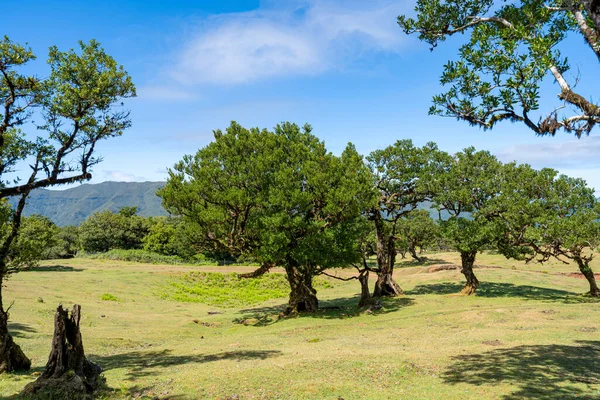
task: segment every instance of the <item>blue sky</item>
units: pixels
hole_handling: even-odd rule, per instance
[[[403,34],[395,21],[397,15],[412,12],[414,1],[355,0],[225,1],[159,0],[131,1],[31,1],[14,2],[0,17],[3,33],[21,43],[28,42],[39,57],[31,69],[44,76],[46,49],[53,44],[64,50],[75,47],[78,40],[96,39],[131,75],[137,87],[138,97],[126,102],[132,113],[133,127],[122,137],[103,142],[98,149],[105,161],[95,168],[93,182],[112,180],[140,181],[166,179],[166,170],[186,154],[193,153],[212,139],[212,129],[225,128],[233,119],[245,126],[272,127],[281,121],[308,122],[332,152],[339,153],[350,140],[364,154],[408,137],[420,145],[433,140],[445,151],[454,152],[468,146],[489,150],[505,161],[527,162],[536,167],[553,167],[564,173],[586,179],[590,185],[600,191],[600,136],[596,133],[579,140],[565,133],[553,137],[537,137],[522,125],[505,123],[487,132],[452,119],[427,115],[432,96],[440,92],[439,77],[445,62],[455,58],[461,38],[450,40],[431,53],[427,45]],[[597,60],[585,49],[580,38],[572,38],[566,51],[574,67],[572,75],[582,73],[578,88],[587,96],[600,91]],[[549,79],[542,91],[552,100],[559,91]]]

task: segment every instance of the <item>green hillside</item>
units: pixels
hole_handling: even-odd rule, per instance
[[[85,184],[65,190],[52,190],[40,189],[31,193],[25,211],[25,215],[40,214],[50,218],[59,226],[78,225],[89,215],[95,212],[106,210],[116,211],[125,206],[138,206],[140,216],[154,216],[167,215],[162,207],[161,200],[156,194],[157,189],[162,186],[165,182],[104,182],[97,184]],[[15,206],[17,199],[13,197],[9,202]]]

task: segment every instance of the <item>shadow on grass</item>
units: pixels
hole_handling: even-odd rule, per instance
[[[576,341],[577,345],[536,345],[499,349],[479,354],[463,355],[454,357],[453,363],[442,375],[444,382],[450,384],[465,383],[473,385],[495,385],[499,383],[507,383],[517,386],[517,390],[503,397],[505,399],[533,398],[538,399],[600,399],[600,341]]]
[[[17,338],[21,338],[30,337],[28,334],[37,332],[37,330],[30,326],[31,325],[14,322],[9,322],[8,325],[9,332],[13,337]]]
[[[367,311],[357,307],[360,296],[356,296],[327,300],[321,300],[319,303],[319,310],[314,313],[302,313],[297,316],[300,318],[344,319],[359,316]],[[235,319],[233,322],[255,326],[267,326],[282,320],[279,316],[286,308],[287,304],[269,307],[259,307],[240,310],[241,316]],[[378,309],[373,309],[369,311],[371,315],[386,314],[414,304],[414,298],[403,297],[398,297],[382,298],[378,299],[382,307]]]
[[[166,367],[190,364],[214,362],[224,360],[244,361],[247,360],[263,360],[272,357],[279,356],[282,352],[275,350],[242,350],[203,355],[175,355],[171,354],[171,350],[166,349],[159,351],[136,351],[105,356],[97,355],[90,355],[89,359],[97,363],[102,367],[104,371],[120,368],[127,369],[126,375],[127,379],[134,380],[137,378],[161,373],[161,369]]]
[[[27,267],[22,269],[23,272],[80,272],[84,270],[80,268],[75,268],[70,266],[56,265],[51,265],[49,266],[37,266]]]
[[[555,289],[524,285],[516,285],[508,283],[482,282],[477,290],[476,295],[480,297],[495,298],[512,297],[535,300],[553,301],[567,303],[593,303],[600,302],[600,299],[587,296],[578,293]],[[442,295],[449,294],[459,294],[464,284],[444,282],[417,286],[413,289],[405,293],[409,295],[438,294]]]
[[[404,261],[402,260],[397,262],[396,267],[402,268],[405,267],[425,267],[433,265],[441,265],[452,264],[452,263],[442,259],[434,258],[423,257],[423,261],[420,262],[413,259]]]

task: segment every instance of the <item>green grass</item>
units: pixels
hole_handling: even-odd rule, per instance
[[[530,265],[504,260],[498,255],[481,255],[476,264],[502,267],[497,269],[476,269],[476,274],[482,283],[477,297],[457,296],[463,280],[458,270],[425,272],[433,264],[458,262],[455,253],[431,254],[429,266],[411,265],[399,268],[395,274],[406,295],[383,301],[383,308],[370,313],[356,311],[359,289],[358,282],[336,282],[334,286],[317,290],[324,311],[295,318],[278,318],[287,301],[287,293],[254,305],[229,307],[161,298],[161,292],[170,281],[179,281],[198,272],[231,274],[250,271],[252,267],[202,267],[78,259],[49,262],[13,276],[5,285],[5,303],[15,302],[10,315],[10,329],[16,341],[33,360],[33,373],[41,371],[47,359],[51,341],[53,313],[59,302],[69,307],[74,301],[82,305],[81,328],[87,356],[103,366],[110,390],[102,397],[114,398],[241,399],[375,399],[599,399],[600,395],[600,302],[581,294],[587,291],[587,281],[563,275],[578,270],[572,265]],[[0,399],[15,394],[36,376],[29,373],[0,376]],[[105,292],[117,297],[119,302],[100,300]],[[347,277],[352,270],[334,271]]]
[[[212,272],[190,272],[170,280],[161,288],[159,293],[161,298],[175,301],[197,303],[230,308],[235,307],[241,307],[259,304],[268,300],[285,297],[289,292],[289,285],[284,275],[280,274],[268,274],[256,279],[241,279],[236,273],[227,274]],[[325,279],[317,277],[314,285],[316,289],[323,289],[333,287],[332,283]]]
[[[201,258],[188,260],[177,256],[170,256],[139,249],[132,249],[128,250],[120,249],[115,249],[100,253],[90,253],[80,252],[77,256],[78,258],[120,261],[124,261],[154,264],[179,265],[215,265],[218,264]]]
[[[101,298],[101,300],[106,301],[119,301],[119,299],[113,295],[109,293],[104,293]]]

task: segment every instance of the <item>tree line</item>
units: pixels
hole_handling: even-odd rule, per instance
[[[254,260],[262,266],[251,276],[257,276],[275,267],[282,267],[290,284],[289,312],[316,311],[319,303],[311,280],[333,268],[355,266],[362,288],[361,304],[369,304],[373,298],[403,294],[393,275],[396,259],[402,248],[415,248],[428,245],[439,233],[445,245],[460,253],[461,269],[466,281],[462,294],[474,294],[480,284],[473,269],[478,252],[490,248],[512,259],[544,262],[552,258],[576,264],[589,283],[591,296],[600,296],[600,292],[589,264],[600,241],[600,207],[592,189],[581,179],[560,175],[553,169],[536,170],[526,164],[503,163],[487,151],[478,151],[471,147],[455,154],[448,154],[432,143],[417,148],[410,140],[401,140],[364,158],[350,143],[339,157],[328,152],[323,142],[313,135],[309,124],[302,127],[292,123],[282,123],[273,130],[247,129],[234,122],[225,132],[215,131],[215,140],[194,154],[186,156],[170,170],[167,184],[158,192],[168,212],[180,217],[194,234],[197,249],[215,254],[223,253]],[[437,223],[417,208],[427,201],[440,213]],[[377,275],[373,294],[368,291],[368,272]],[[376,260],[373,266],[368,260],[372,255]]]

